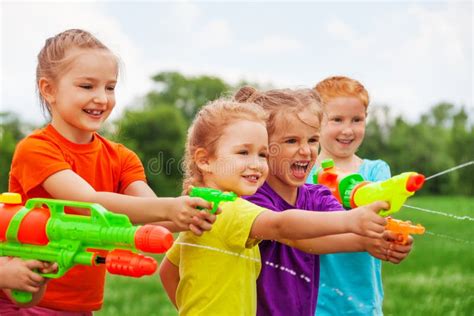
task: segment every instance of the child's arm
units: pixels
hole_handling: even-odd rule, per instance
[[[11,301],[22,307],[30,307],[36,305],[42,298],[44,294],[48,280],[49,280],[32,271],[37,269],[43,273],[49,273],[53,272],[57,269],[57,265],[36,260],[29,260],[25,261],[19,258],[0,257],[0,286]],[[32,293],[33,295],[31,302],[24,304],[19,303],[12,299],[11,294],[11,289],[19,290]]]
[[[349,212],[345,211],[325,212],[316,212],[297,210],[287,210],[282,212],[264,211],[254,220],[249,237],[257,239],[273,240],[286,239],[304,239],[336,234],[347,233],[353,233],[364,236],[374,238],[380,237],[384,231],[387,220],[377,214],[380,210],[389,208],[386,202],[379,201],[368,205],[356,208]]]
[[[205,211],[201,211],[193,218],[193,222],[189,226],[189,230],[193,232],[196,235],[200,236],[204,231],[208,231],[212,228],[212,224],[215,222],[216,216],[212,215]],[[157,197],[154,191],[143,181],[135,181],[128,186],[124,191],[124,194],[127,195],[141,197]],[[160,225],[166,228],[172,232],[176,232],[183,231],[174,222],[170,221],[160,221],[152,224]]]
[[[180,279],[179,272],[179,268],[172,263],[165,257],[164,257],[160,266],[159,271],[160,278],[162,282],[164,288],[169,298],[175,307],[177,308],[176,299],[176,292]]]
[[[400,245],[392,242],[396,240],[392,232],[385,231],[381,238],[373,238],[363,237],[352,233],[325,236],[311,239],[297,240],[277,240],[280,242],[308,253],[317,254],[325,254],[347,252],[359,252],[366,251],[376,258],[398,264],[411,252],[413,238],[410,239],[407,245]]]
[[[195,217],[200,213],[197,207],[207,208],[211,208],[211,204],[203,199],[184,196],[173,198],[161,198],[153,197],[148,190],[144,196],[133,196],[109,192],[98,192],[82,178],[71,170],[62,170],[48,177],[43,183],[44,189],[54,198],[59,199],[99,203],[107,209],[113,212],[125,214],[130,217],[131,221],[137,224],[146,223],[157,222],[165,220],[170,220],[177,225],[178,229],[183,230],[190,229],[189,225],[196,223]],[[143,189],[143,185],[134,183],[133,187],[124,189],[128,193],[138,194]],[[204,222],[211,223],[215,221],[215,216],[211,214],[199,215],[205,218]],[[198,228],[205,230],[209,226],[203,225]]]

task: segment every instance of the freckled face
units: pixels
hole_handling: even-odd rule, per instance
[[[321,129],[321,137],[320,139],[322,152],[326,153],[330,156],[337,158],[348,158],[355,154],[362,142],[365,134],[366,116],[366,109],[360,100],[354,97],[339,97],[329,100],[325,106]]]

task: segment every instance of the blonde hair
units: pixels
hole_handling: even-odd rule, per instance
[[[208,103],[200,109],[188,130],[185,148],[185,153],[183,165],[184,169],[183,194],[187,194],[191,185],[197,186],[203,184],[203,176],[194,159],[194,155],[197,149],[201,148],[205,148],[210,156],[215,155],[218,141],[222,134],[225,128],[233,122],[240,120],[249,120],[266,124],[267,114],[258,105],[251,103],[240,103],[222,98]]]
[[[309,123],[302,120],[298,114],[304,110],[308,110],[312,112],[318,120],[318,126],[313,126],[319,129],[322,115],[319,95],[310,89],[300,89],[298,90],[282,89],[269,90],[264,92],[259,92],[254,87],[246,86],[238,90],[233,98],[239,102],[253,102],[261,106],[269,115],[267,123],[268,134],[271,135],[280,127],[278,123],[290,113],[294,114],[299,119],[305,124],[310,125]]]
[[[110,49],[90,33],[80,29],[69,29],[54,36],[47,39],[43,47],[37,56],[38,62],[36,72],[36,85],[39,92],[39,80],[43,77],[55,81],[65,72],[74,60],[73,57],[67,58],[66,53],[70,48],[91,49],[102,49],[111,53]],[[43,112],[46,110],[51,116],[49,105],[42,95],[39,93],[40,102]],[[118,59],[112,54],[117,61],[118,65]]]
[[[364,106],[367,110],[369,102],[369,96],[368,92],[365,88],[359,81],[352,79],[348,77],[340,76],[333,76],[325,79],[318,83],[314,88],[320,96],[325,106],[329,100],[338,97],[354,97],[358,99]]]

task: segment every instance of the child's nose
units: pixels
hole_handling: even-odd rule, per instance
[[[352,134],[353,132],[353,130],[350,124],[346,124],[343,129],[342,132],[344,134]]]
[[[300,154],[303,155],[310,155],[311,152],[310,147],[308,144],[302,144],[299,149]]]
[[[102,104],[106,104],[108,102],[108,98],[106,92],[104,91],[97,91],[97,92],[93,100],[95,103]]]

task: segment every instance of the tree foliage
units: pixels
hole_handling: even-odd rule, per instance
[[[8,189],[8,182],[9,172],[13,155],[17,142],[23,138],[24,134],[22,130],[22,124],[19,118],[14,114],[10,112],[0,112],[0,186],[1,192],[6,192]]]
[[[113,125],[109,136],[125,145],[137,153],[143,163],[150,186],[159,196],[175,196],[180,193],[182,177],[181,163],[184,151],[184,143],[187,129],[198,110],[207,102],[223,95],[228,95],[239,86],[244,85],[243,81],[235,88],[220,78],[209,76],[185,76],[177,72],[161,72],[152,78],[156,85],[155,89],[145,95],[142,104],[126,111]],[[372,106],[366,131],[366,138],[358,154],[362,157],[372,159],[384,159],[390,164],[393,174],[413,170],[429,176],[457,165],[474,160],[474,123],[471,112],[462,107],[445,102],[435,105],[415,122],[408,121],[401,116],[392,116],[389,106]],[[0,165],[1,171],[0,188],[3,192],[7,189],[8,173],[15,145],[25,134],[21,128],[26,125],[10,113],[0,113],[1,122],[0,129]],[[474,195],[474,165],[428,180],[422,193]]]
[[[417,122],[409,123],[400,116],[391,119],[388,107],[384,107],[385,114],[380,116],[380,108],[370,115],[370,120],[367,126],[366,137],[359,153],[361,157],[385,159],[391,167],[392,173],[396,174],[410,170],[419,172],[429,176],[458,165],[474,160],[474,125],[469,122],[467,112],[463,107],[457,108],[451,103],[439,103],[431,108],[427,113],[423,114]],[[470,195],[474,194],[474,166],[472,165],[461,170],[451,172],[427,181],[423,191],[433,194],[463,194]]]

